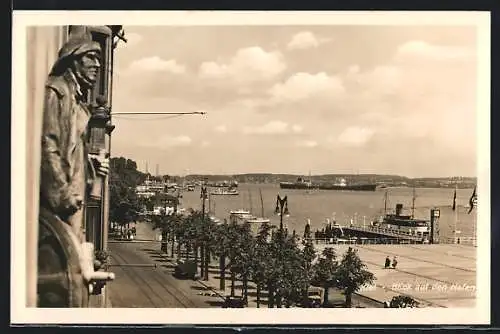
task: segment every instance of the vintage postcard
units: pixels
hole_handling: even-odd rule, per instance
[[[13,16],[12,264],[11,323],[214,324],[488,324],[490,311],[490,181],[489,177],[490,19],[488,12],[104,12],[15,12]]]

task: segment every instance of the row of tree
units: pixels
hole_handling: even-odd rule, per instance
[[[226,273],[229,273],[231,284],[231,295],[235,297],[235,280],[242,280],[242,297],[246,300],[248,296],[248,281],[255,282],[257,289],[257,302],[259,306],[263,289],[268,291],[269,307],[276,307],[288,306],[299,303],[308,304],[307,292],[310,285],[320,286],[325,289],[324,302],[328,301],[328,288],[335,287],[343,290],[346,298],[346,306],[351,307],[351,295],[365,284],[371,284],[375,278],[372,273],[368,272],[354,249],[349,248],[339,261],[333,248],[326,248],[318,259],[310,237],[310,229],[304,232],[306,243],[300,246],[296,237],[267,224],[263,224],[257,235],[252,235],[249,225],[232,223],[216,224],[199,211],[190,210],[189,215],[154,216],[154,225],[162,231],[164,243],[162,249],[178,257],[182,255],[188,259],[192,257],[195,263],[201,262],[201,276],[208,281],[210,258],[219,258],[220,282],[220,289],[225,289]],[[138,171],[136,161],[120,157],[110,159],[110,221],[125,225],[138,219],[138,214],[145,206],[149,211],[156,203],[165,201],[165,198],[155,197],[148,199],[141,199],[136,196],[135,187],[145,181],[148,175]],[[417,303],[403,296],[397,300],[391,301],[390,307],[412,307]]]
[[[141,172],[137,169],[137,165],[135,161],[121,157],[110,159],[110,179],[109,183],[110,199],[110,206],[109,215],[110,221],[123,226],[138,219],[138,213],[144,209],[151,211],[155,205],[164,204],[166,200],[178,203],[178,199],[170,195],[166,195],[162,194],[151,198],[139,198],[136,194],[136,187],[144,182],[147,178],[156,179],[152,176]],[[159,179],[164,177],[156,177]]]
[[[183,257],[196,263],[201,262],[201,276],[208,281],[210,259],[219,258],[220,290],[225,289],[225,281],[228,272],[231,280],[231,296],[235,297],[235,280],[242,281],[241,296],[246,302],[248,295],[248,284],[250,280],[256,285],[257,303],[259,307],[263,290],[267,290],[269,307],[287,307],[298,304],[305,305],[309,304],[308,289],[312,285],[324,288],[324,305],[328,304],[328,288],[337,288],[342,290],[345,296],[346,307],[352,307],[351,295],[365,285],[372,284],[375,278],[373,274],[366,270],[366,266],[359,257],[356,250],[349,248],[339,261],[333,248],[325,248],[318,259],[312,241],[308,233],[304,243],[300,245],[297,237],[266,223],[262,224],[258,233],[254,236],[248,223],[227,222],[216,224],[200,211],[191,210],[187,215],[166,215],[153,217],[154,228],[161,229],[164,242],[162,248],[163,252],[170,252],[172,256]]]

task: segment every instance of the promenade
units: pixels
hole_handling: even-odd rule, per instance
[[[476,248],[469,246],[444,244],[440,245],[351,245],[358,250],[360,257],[377,278],[374,285],[363,289],[353,296],[353,307],[381,307],[380,303],[388,302],[395,296],[403,294],[408,295],[419,301],[422,306],[435,307],[475,307],[476,267]],[[148,294],[157,299],[163,297],[166,301],[157,306],[144,296],[136,298],[135,304],[127,305],[135,299],[124,300],[121,296],[126,287],[120,280],[125,274],[121,270],[133,270],[124,268],[112,270],[117,274],[117,280],[111,284],[113,307],[221,307],[225,295],[229,296],[231,292],[231,283],[229,271],[226,275],[225,290],[219,290],[220,279],[218,261],[212,260],[209,271],[209,280],[185,280],[177,279],[172,276],[177,259],[160,252],[160,242],[144,242],[140,240],[158,240],[159,232],[153,231],[148,223],[137,223],[137,240],[124,243],[110,243],[110,249],[123,255],[123,246],[135,253],[134,262],[150,263],[149,267],[134,267],[134,275],[143,275],[148,272],[161,271],[161,276],[151,277],[156,287],[148,287]],[[314,244],[318,253],[325,247],[332,247],[336,250],[339,260],[350,245],[336,245]],[[255,283],[248,282],[248,307],[257,307]],[[329,289],[329,301],[334,304],[341,304],[345,297],[337,290]],[[398,258],[397,269],[384,269],[383,266],[386,256]],[[242,281],[235,281],[235,296],[242,296]],[[261,294],[260,307],[267,307],[267,296],[265,290]],[[136,284],[129,280],[127,290],[145,294],[130,285]],[[160,270],[152,267],[156,263]],[[161,284],[168,284],[167,290]],[[180,298],[177,302],[175,295]],[[115,302],[119,299],[118,306]]]
[[[476,247],[452,244],[437,244],[435,245],[350,245],[359,251],[360,257],[377,279],[375,285],[363,289],[360,293],[368,297],[383,301],[390,301],[392,297],[402,294],[408,295],[421,302],[424,306],[439,307],[475,307],[476,297]],[[320,244],[315,246],[319,253],[326,247],[333,247],[336,251],[339,259],[347,249],[349,245],[328,245]],[[396,255],[398,263],[396,269],[384,269],[384,262],[387,255],[392,260]]]
[[[109,300],[112,308],[196,308],[213,307],[214,298],[195,293],[205,288],[196,281],[188,280],[178,280],[172,276],[173,268],[172,264],[156,254],[160,247],[159,243],[145,243],[134,241],[119,241],[109,240],[109,248],[111,260],[111,266],[110,271],[115,273],[116,279],[108,284]],[[151,239],[155,237],[148,223],[137,223],[137,239]]]

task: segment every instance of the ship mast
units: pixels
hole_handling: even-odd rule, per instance
[[[388,192],[386,189],[384,197],[384,215],[388,214],[387,213],[387,204]]]
[[[415,186],[413,186],[413,190],[412,205],[412,212],[411,217],[413,220],[414,216],[415,207],[416,191]]]

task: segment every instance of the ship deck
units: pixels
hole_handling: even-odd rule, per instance
[[[475,307],[476,299],[475,289],[476,285],[476,248],[472,246],[449,244],[437,244],[433,245],[351,245],[354,249],[358,249],[359,255],[370,271],[376,275],[375,285],[359,291],[360,294],[383,302],[389,302],[393,297],[401,294],[408,295],[421,302],[421,306],[436,307]],[[339,260],[350,245],[331,245],[317,244],[316,249],[319,253],[326,247],[332,247],[336,250]],[[383,269],[386,256],[389,256],[392,262],[393,257],[397,256],[398,263],[396,269]]]

